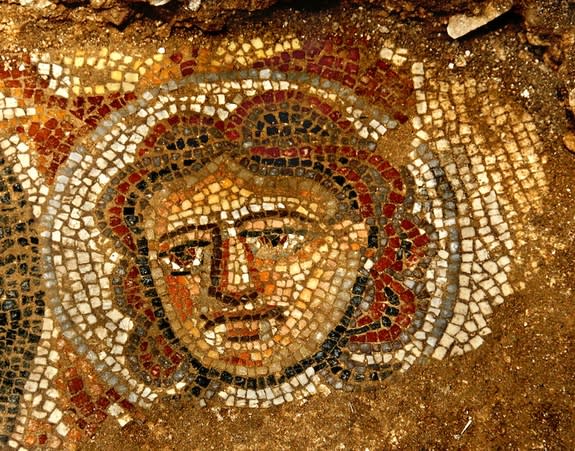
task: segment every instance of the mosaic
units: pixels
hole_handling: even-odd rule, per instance
[[[464,84],[448,80],[434,64],[411,59],[409,52],[390,43],[371,51],[367,43],[333,37],[306,41],[291,38],[226,40],[212,48],[160,49],[150,55],[132,55],[106,49],[94,53],[5,55],[0,63],[0,206],[1,210],[0,344],[3,357],[0,372],[0,444],[15,449],[73,448],[110,416],[127,425],[140,409],[181,397],[231,406],[270,407],[318,393],[378,386],[393,373],[428,360],[455,356],[479,347],[488,335],[491,310],[513,292],[509,273],[526,236],[525,214],[539,209],[546,182],[537,150],[542,144],[530,116],[513,102],[503,102],[495,84],[468,79]]]

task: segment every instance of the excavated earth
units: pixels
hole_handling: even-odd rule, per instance
[[[557,0],[517,2],[510,12],[456,41],[445,33],[450,15],[477,11],[479,2],[460,1],[382,2],[314,2],[313,7],[301,7],[302,2],[251,1],[206,1],[196,14],[174,2],[158,9],[142,3],[132,5],[118,0],[97,5],[80,2],[64,2],[41,9],[5,2],[0,4],[0,53],[58,51],[107,47],[121,49],[125,54],[150,52],[162,46],[177,48],[178,44],[199,44],[227,37],[293,33],[307,38],[328,31],[336,35],[352,28],[366,36],[384,29],[391,41],[435,62],[456,80],[471,76],[479,80],[499,79],[503,95],[516,101],[533,116],[544,145],[542,150],[549,187],[544,211],[532,218],[538,237],[524,253],[530,257],[511,278],[520,289],[496,309],[490,324],[493,332],[478,350],[458,357],[416,366],[389,379],[379,390],[348,393],[337,392],[269,409],[237,409],[213,406],[202,408],[185,401],[157,405],[122,428],[110,417],[81,450],[280,449],[461,449],[465,450],[510,449],[575,450],[575,311],[573,299],[575,284],[575,145],[570,141],[575,125],[570,96],[575,104],[575,3]]]

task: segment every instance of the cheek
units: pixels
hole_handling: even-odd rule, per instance
[[[166,232],[168,228],[167,213],[166,211],[163,215],[161,212],[157,212],[156,215],[156,220],[153,227],[154,227],[154,236],[158,237],[166,233]]]
[[[332,244],[334,241],[334,237],[328,236],[323,236],[325,237],[315,239],[306,244],[303,248],[298,251],[295,255],[294,261],[300,262],[305,268],[312,264],[316,264],[326,258],[332,248]]]
[[[168,276],[165,278],[168,291],[169,300],[173,307],[180,317],[181,321],[192,316],[194,303],[193,302],[193,298],[199,294],[199,284],[182,277]]]
[[[285,256],[276,260],[255,258],[253,264],[253,268],[257,270],[257,278],[263,283],[272,283],[280,281],[297,280],[302,281],[301,277],[307,276],[310,269],[324,258],[329,252],[329,247],[325,239],[317,239],[308,243],[303,247],[289,256]]]
[[[195,275],[182,277],[183,276],[170,276],[165,277],[166,282],[168,287],[168,291],[171,298],[184,296],[185,297],[196,296],[200,294],[201,281],[199,276]]]
[[[293,276],[289,273],[289,266],[285,260],[281,261],[275,261],[255,259],[254,266],[259,269],[256,274],[251,276],[257,278],[254,282],[264,296],[272,296],[277,295],[284,299],[290,297],[294,283]]]
[[[263,294],[269,296],[277,295],[286,300],[291,300],[294,292],[301,292],[304,288],[312,289],[322,283],[322,290],[326,284],[321,279],[327,269],[336,266],[337,256],[342,252],[336,251],[334,257],[334,252],[329,243],[333,241],[328,238],[319,238],[308,243],[301,249],[287,257],[276,260],[254,258],[253,266],[257,271],[256,276]],[[319,269],[319,275],[315,274]]]

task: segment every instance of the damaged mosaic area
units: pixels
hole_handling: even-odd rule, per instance
[[[152,55],[130,55],[106,49],[69,55],[4,55],[0,64],[0,200],[1,216],[0,331],[3,360],[0,375],[0,444],[16,449],[73,449],[111,415],[123,425],[155,403],[183,397],[232,406],[266,407],[337,389],[371,387],[418,362],[457,355],[478,348],[490,332],[488,321],[493,309],[515,290],[509,278],[518,249],[527,239],[526,213],[540,209],[546,183],[538,153],[541,142],[531,117],[516,104],[502,101],[496,85],[470,79],[463,83],[449,81],[433,63],[412,60],[407,50],[389,43],[375,52],[364,42],[334,38],[309,41],[288,37],[278,40],[258,38],[223,42],[214,48],[160,49]]]

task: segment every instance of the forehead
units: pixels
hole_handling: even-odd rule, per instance
[[[223,219],[238,219],[248,213],[259,211],[286,210],[296,211],[312,220],[324,222],[335,215],[341,204],[336,195],[313,179],[295,176],[258,176],[237,163],[222,157],[208,165],[196,174],[176,179],[165,184],[162,189],[151,198],[145,215],[147,220],[154,218],[157,223],[164,223],[166,232],[177,226],[171,223],[184,220],[188,223],[204,220],[211,222]]]

